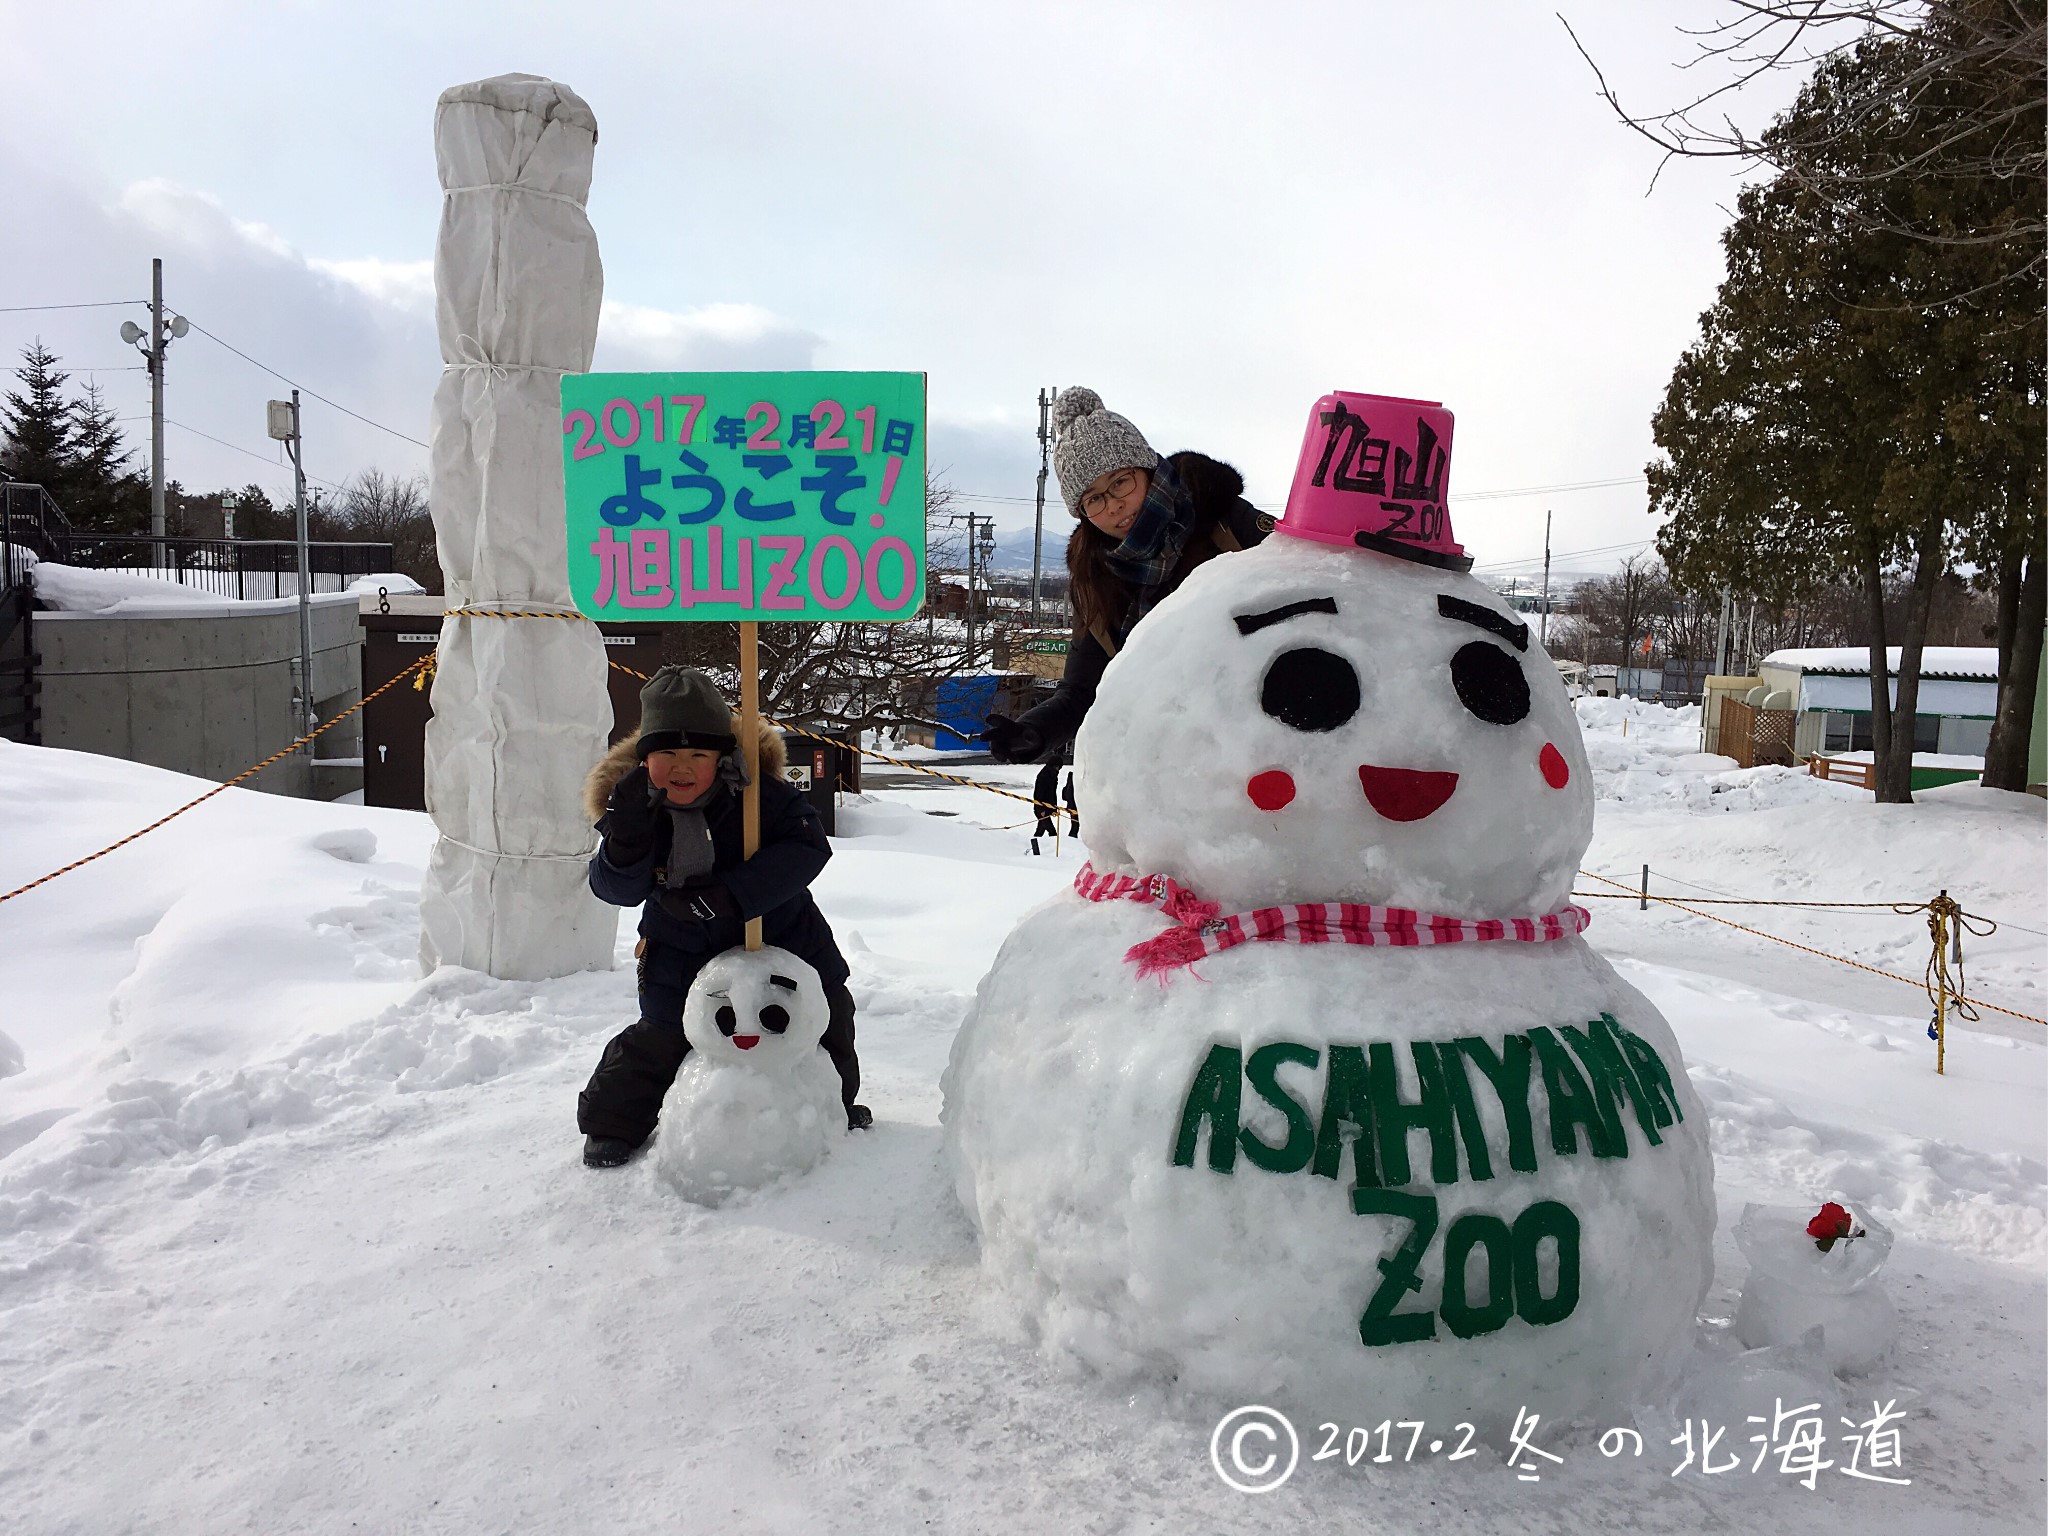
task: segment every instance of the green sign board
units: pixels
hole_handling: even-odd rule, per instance
[[[925,597],[926,381],[921,373],[848,372],[726,373],[598,373],[564,376],[561,395],[568,565],[576,607],[592,619],[619,621],[900,621],[914,616]]]

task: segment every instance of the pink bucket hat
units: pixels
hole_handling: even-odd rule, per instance
[[[1474,561],[1453,538],[1446,498],[1455,417],[1438,402],[1334,391],[1318,400],[1311,414],[1285,510],[1276,531],[1327,544],[1360,548],[1458,572],[1469,570]]]

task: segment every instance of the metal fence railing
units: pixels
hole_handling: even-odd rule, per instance
[[[299,588],[297,545],[291,540],[216,539],[104,535],[73,532],[58,558],[69,564],[98,569],[131,571],[172,580],[199,590],[242,600],[297,596]],[[391,571],[395,560],[390,543],[318,541],[308,545],[309,586],[312,592],[340,592],[360,576]]]

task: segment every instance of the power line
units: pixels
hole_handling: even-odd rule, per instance
[[[1653,538],[1574,551],[1558,552],[1552,558],[1559,560],[1597,555],[1642,548],[1653,543]],[[1540,565],[1544,558],[1541,554],[1522,558],[1482,564],[1474,567],[1475,571],[1499,570],[1522,565]]]
[[[0,313],[40,312],[126,306],[133,304],[145,305],[150,301],[143,299],[67,304],[14,306],[0,307]]]
[[[1642,483],[1646,477],[1640,473],[1624,477],[1551,485],[1487,491],[1457,493],[1450,498],[1454,502],[1510,498],[1545,494],[1556,494]]]
[[[275,378],[326,404],[347,416],[423,449],[428,448],[428,444],[352,410],[259,361],[187,317],[190,327]]]
[[[280,468],[286,467],[269,456],[219,438],[179,422],[167,419],[166,424],[172,426],[213,443]],[[305,477],[336,490],[344,490],[343,485],[309,474]]]

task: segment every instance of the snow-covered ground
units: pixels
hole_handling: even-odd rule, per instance
[[[1674,1476],[1673,1425],[1646,1412],[1643,1457],[1604,1458],[1595,1428],[1564,1435],[1531,1483],[1491,1452],[1405,1464],[1314,1457],[1326,1433],[1306,1423],[1297,1475],[1259,1498],[1226,1488],[1210,1464],[1210,1430],[1230,1404],[1104,1387],[1049,1365],[993,1301],[940,1161],[938,1077],[964,1006],[1011,925],[1080,867],[1075,843],[1029,855],[1029,807],[963,787],[891,787],[842,808],[837,853],[817,889],[853,966],[863,1065],[877,1124],[798,1183],[707,1212],[662,1193],[644,1163],[603,1175],[580,1167],[572,1102],[605,1037],[633,1015],[631,967],[527,985],[451,970],[416,979],[417,889],[433,832],[425,816],[232,792],[105,858],[0,906],[0,1073],[0,1215],[0,1500],[8,1533],[158,1531],[730,1531],[1560,1530],[2040,1531],[2048,1450],[2048,1030],[1990,1013],[1955,1028],[1938,1078],[1917,990],[1671,910],[1600,899],[1590,937],[1671,1019],[1712,1119],[1721,1221],[1695,1376],[1719,1384],[1737,1473]],[[1880,809],[1860,789],[1696,755],[1696,718],[1624,700],[1580,704],[1602,802],[1588,870],[1658,894],[1916,902],[1943,888],[2005,927],[1964,947],[1972,992],[2048,1016],[2048,841],[2041,802],[1960,785]],[[1865,1203],[1899,1234],[1886,1277],[1902,1318],[1895,1357],[1840,1390],[1853,1418],[1896,1398],[1906,1487],[1852,1480],[1833,1402],[1818,1489],[1750,1464],[1775,1391],[1830,1390],[1801,1367],[1730,1394],[1731,1319],[1747,1266],[1729,1235],[1746,1202],[1814,1203],[1835,1192]],[[198,781],[93,756],[0,744],[0,892],[115,840],[203,790]],[[1925,918],[1867,909],[1707,908],[1805,944],[1917,977],[1927,955]],[[982,764],[949,770],[1022,793],[1033,771]]]

